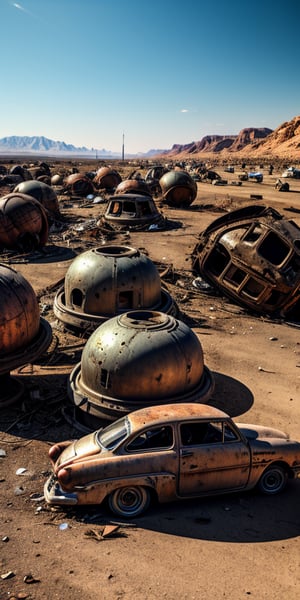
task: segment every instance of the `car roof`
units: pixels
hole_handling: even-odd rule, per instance
[[[172,404],[168,404],[155,406],[151,406],[137,410],[128,414],[127,417],[131,424],[131,430],[133,431],[143,426],[151,426],[159,425],[162,421],[164,423],[184,420],[209,419],[213,419],[228,418],[228,415],[224,412],[214,407],[208,405],[197,403],[176,403]]]

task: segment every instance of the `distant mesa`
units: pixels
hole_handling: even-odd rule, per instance
[[[296,116],[290,121],[283,123],[274,130],[265,127],[261,128],[248,127],[241,130],[238,135],[207,135],[199,141],[194,141],[184,145],[174,144],[171,149],[163,152],[160,157],[168,158],[187,158],[200,159],[205,156],[221,155],[224,159],[234,156],[239,157],[246,156],[255,158],[266,156],[299,161],[300,137],[300,116]]]

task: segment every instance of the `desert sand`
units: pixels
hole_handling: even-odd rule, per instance
[[[300,544],[299,481],[291,481],[283,493],[274,497],[264,497],[255,492],[191,500],[152,507],[146,515],[128,523],[114,519],[103,506],[52,510],[42,501],[43,486],[50,469],[48,450],[53,442],[79,437],[83,434],[61,411],[68,403],[66,390],[68,375],[79,359],[85,341],[64,331],[57,323],[52,310],[53,297],[72,260],[62,251],[48,261],[12,258],[10,264],[27,278],[39,298],[41,314],[53,325],[53,342],[46,356],[40,357],[34,365],[25,365],[14,372],[25,382],[25,395],[17,404],[3,409],[0,418],[0,447],[6,454],[0,458],[1,554],[1,576],[12,574],[0,580],[0,599],[27,598],[38,600],[95,600],[178,600],[241,600],[249,597],[255,600],[297,600],[300,594]],[[237,422],[266,424],[290,433],[291,437],[300,440],[300,329],[280,320],[252,314],[217,293],[207,295],[194,288],[190,257],[200,231],[216,218],[227,211],[252,202],[251,194],[262,194],[260,202],[274,207],[300,225],[300,181],[290,181],[290,192],[281,194],[273,188],[280,173],[275,169],[272,175],[265,174],[263,183],[244,182],[240,188],[230,185],[236,175],[226,173],[227,186],[213,186],[209,183],[198,183],[198,196],[190,207],[184,209],[160,208],[165,216],[180,225],[164,231],[124,231],[114,235],[113,242],[143,249],[156,264],[172,266],[164,282],[179,305],[180,316],[196,333],[202,345],[205,363],[215,375],[215,390],[210,403],[228,412]],[[72,234],[63,236],[58,232],[50,233],[49,244],[62,249],[75,249],[76,253],[103,244],[103,238],[95,232],[76,233],[72,229]],[[98,219],[105,206],[60,199],[61,212],[70,226],[85,220]],[[115,537],[102,539],[103,526],[117,522],[121,525]],[[22,475],[15,474],[20,467],[26,469]]]

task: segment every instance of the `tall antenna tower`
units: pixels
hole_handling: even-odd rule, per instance
[[[123,132],[122,141],[122,161],[124,161],[124,134]]]

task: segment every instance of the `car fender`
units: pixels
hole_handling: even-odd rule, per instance
[[[157,497],[160,502],[168,502],[177,497],[176,490],[176,477],[174,473],[164,472],[154,473],[150,475],[146,474],[131,476],[126,476],[126,478],[117,478],[107,479],[104,481],[94,482],[81,488],[79,486],[74,489],[78,497],[78,504],[84,504],[101,503],[107,496],[117,489],[132,486],[140,486],[150,488],[155,491]]]

